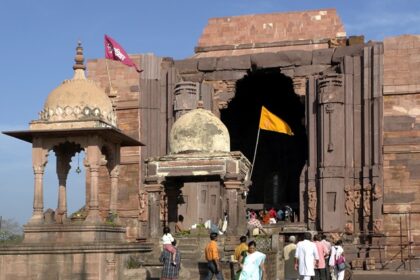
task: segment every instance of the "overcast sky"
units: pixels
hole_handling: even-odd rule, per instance
[[[72,77],[72,68],[76,44],[79,39],[83,43],[85,58],[103,58],[103,37],[106,33],[115,39],[130,53],[153,53],[159,56],[169,56],[179,60],[192,55],[199,37],[209,18],[250,14],[296,11],[325,8],[336,8],[343,22],[348,35],[365,35],[365,41],[372,40],[382,41],[384,37],[406,34],[420,34],[420,1],[412,0],[337,0],[333,1],[311,0],[304,1],[294,0],[152,0],[148,1],[138,0],[87,0],[83,1],[47,0],[1,0],[0,17],[0,51],[1,55],[0,80],[1,107],[0,112],[0,131],[11,130],[27,130],[29,121],[37,118],[49,93],[64,80]],[[33,178],[31,158],[31,145],[0,134],[0,217],[16,219],[21,224],[25,224],[32,214],[33,194]],[[84,174],[77,175],[73,168],[70,172],[70,180],[68,188],[69,202],[69,213],[73,212],[84,205]],[[55,165],[50,163],[47,168],[44,190],[44,207],[56,209],[57,204],[57,180],[55,174]],[[77,166],[77,158],[72,162]]]

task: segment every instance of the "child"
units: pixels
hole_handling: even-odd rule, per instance
[[[164,227],[163,232],[162,241],[164,249],[171,253],[172,253],[172,265],[176,266],[176,253],[177,253],[176,249],[172,244],[172,243],[174,240],[174,239],[170,232],[170,228],[168,227]]]

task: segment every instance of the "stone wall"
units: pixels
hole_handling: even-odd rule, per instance
[[[401,263],[401,251],[405,259],[410,255],[420,257],[420,121],[420,36],[405,35],[401,36],[386,38],[384,42],[384,80],[383,97],[384,123],[383,142],[384,164],[384,218],[383,227],[387,237],[387,252],[389,256],[396,256],[395,264]]]
[[[196,57],[223,56],[240,55],[246,53],[273,52],[283,50],[308,50],[324,48],[328,45],[329,40],[346,36],[343,25],[335,9],[320,10],[280,13],[236,16],[209,19],[208,24],[203,31],[196,48]]]
[[[132,68],[126,66],[119,62],[102,59],[90,60],[87,62],[88,74],[88,78],[97,82],[105,91],[111,99],[117,111],[117,126],[126,134],[136,139],[140,139],[139,114],[140,91],[139,86],[139,74]],[[127,234],[130,239],[136,239],[138,234],[136,230],[139,210],[139,183],[141,179],[141,174],[139,162],[141,147],[123,147],[121,150],[121,162],[118,187],[118,214],[122,222],[127,223]],[[109,204],[110,182],[106,168],[101,168],[99,179],[100,190],[99,191],[99,203],[102,216],[106,217],[107,213],[103,209],[108,209]],[[134,57],[133,60],[138,63],[138,57]]]
[[[124,279],[135,279],[129,276],[133,274],[129,267],[130,256],[134,256],[139,253],[145,254],[151,251],[150,245],[134,244],[109,243],[105,244],[77,244],[72,244],[54,245],[42,244],[23,245],[13,246],[0,246],[0,280],[15,280],[38,279],[50,280],[61,279],[65,280],[76,279],[101,279],[105,280]],[[137,279],[147,279],[145,270],[137,269],[136,272]],[[140,262],[144,262],[144,258]],[[136,263],[133,265],[140,265]]]

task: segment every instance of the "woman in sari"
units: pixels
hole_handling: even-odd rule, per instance
[[[250,241],[248,244],[248,252],[244,258],[243,263],[240,259],[241,272],[238,280],[265,280],[266,276],[264,263],[265,261],[266,255],[260,252],[256,251],[256,245],[255,241]]]

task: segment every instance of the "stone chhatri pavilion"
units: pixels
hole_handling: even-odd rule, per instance
[[[88,275],[97,279],[117,279],[117,264],[123,262],[120,258],[127,258],[128,252],[146,252],[151,250],[148,245],[128,244],[125,238],[126,228],[119,223],[117,205],[120,162],[120,148],[130,146],[142,146],[141,142],[125,134],[116,127],[116,115],[111,100],[93,80],[86,80],[83,50],[79,42],[75,59],[73,79],[65,81],[50,93],[40,114],[39,120],[31,121],[29,131],[12,131],[3,133],[31,143],[34,175],[34,194],[33,215],[24,228],[24,239],[21,245],[7,247],[2,251],[0,279],[26,279],[39,276],[43,279],[68,279],[78,276]],[[84,217],[75,217],[70,219],[67,212],[66,183],[72,157],[84,149],[86,155],[84,163],[86,170],[86,203]],[[55,154],[57,162],[56,170],[59,182],[58,191],[58,208],[54,211],[48,210],[44,212],[43,195],[43,175],[47,161],[48,152],[52,150]],[[106,206],[99,198],[99,191],[105,187],[99,184],[98,177],[101,169],[106,169],[110,187],[106,196]]]
[[[87,175],[87,219],[81,224],[93,234],[75,255],[53,250],[51,246],[38,251],[41,257],[54,253],[73,264],[70,272],[57,263],[55,271],[65,271],[65,279],[86,275],[98,279],[129,279],[125,262],[131,249],[151,250],[145,242],[140,245],[134,241],[152,241],[159,237],[162,225],[172,226],[178,213],[191,213],[188,225],[206,218],[216,220],[228,211],[230,222],[238,227],[221,240],[221,252],[227,256],[236,243],[242,221],[241,211],[245,202],[254,205],[283,207],[288,204],[297,212],[295,224],[284,223],[270,229],[274,233],[268,253],[267,271],[271,280],[281,276],[281,248],[284,237],[307,230],[324,232],[333,237],[344,239],[347,258],[355,269],[416,269],[420,267],[420,181],[419,177],[420,155],[419,111],[420,101],[419,35],[406,35],[387,38],[382,42],[365,42],[363,36],[348,36],[335,9],[227,17],[210,19],[191,57],[179,60],[147,54],[130,56],[144,69],[140,76],[132,69],[110,60],[108,74],[105,59],[88,60],[89,77],[100,85],[93,92],[104,90],[111,102],[96,96],[98,102],[86,108],[70,102],[67,108],[55,102],[53,91],[39,120],[32,122],[29,131],[6,133],[34,144],[35,196],[33,217],[25,228],[25,235],[38,241],[52,234],[46,225],[40,225],[43,218],[42,193],[42,171],[45,164],[46,150],[54,150],[59,160],[57,171],[60,179],[59,204],[53,228],[70,226],[65,213],[65,182],[69,158],[83,148],[86,153]],[[248,175],[254,150],[261,106],[265,106],[288,123],[296,136],[290,136],[262,131],[252,178]],[[198,237],[180,241],[179,248],[183,255],[183,279],[198,279],[199,263],[203,262],[203,240]],[[34,264],[33,247],[2,248],[0,259],[0,280],[6,279],[18,265],[5,268],[5,263]],[[110,255],[104,258],[99,246],[92,256],[85,246],[106,228],[102,223],[110,213],[118,213],[118,227],[101,240],[117,238],[114,249],[106,248]],[[159,269],[152,252],[139,254],[149,277],[158,277]],[[201,114],[212,114],[202,120],[218,125],[204,130],[196,125]],[[75,80],[63,85],[63,90],[81,78],[82,67],[77,61]],[[21,275],[44,275],[43,279],[57,279],[38,269]],[[227,129],[230,140],[229,149],[225,131],[220,124]],[[125,244],[120,242],[121,232],[125,232]],[[137,139],[142,139],[147,146],[141,146]]]

